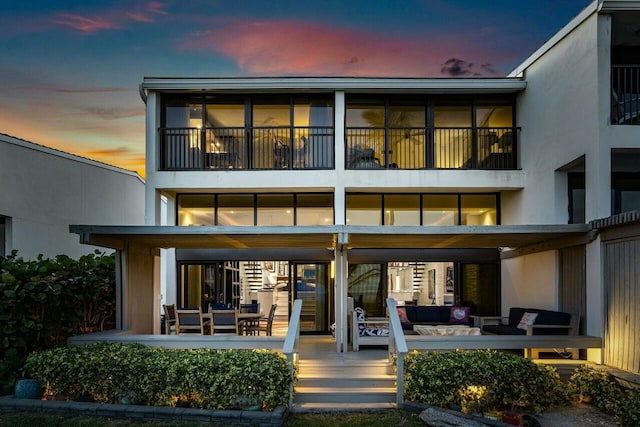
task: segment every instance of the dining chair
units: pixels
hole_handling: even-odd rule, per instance
[[[238,316],[238,312],[237,308],[232,310],[211,310],[209,313],[211,314],[213,322],[211,328],[212,328],[211,332],[214,336],[217,333],[235,333],[237,336],[239,333]]]
[[[176,334],[193,333],[205,334],[205,327],[200,308],[195,309],[176,309]]]
[[[264,331],[267,336],[272,336],[272,327],[277,306],[277,304],[272,304],[269,313],[267,317],[261,318],[257,328],[258,336],[260,333],[260,331]],[[262,323],[264,320],[264,326]]]
[[[176,309],[175,304],[165,305],[167,304],[163,305],[165,317],[164,316],[165,326],[165,334],[169,334],[173,333],[176,334]]]

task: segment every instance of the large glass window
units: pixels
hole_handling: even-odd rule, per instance
[[[217,224],[221,226],[250,226],[254,225],[254,196],[251,194],[218,194],[217,220]]]
[[[334,221],[333,202],[333,193],[281,193],[259,194],[178,194],[177,199],[177,208],[176,223],[181,226],[198,225],[242,226],[265,225],[274,225],[291,226],[295,224],[300,225],[333,225]]]
[[[382,225],[382,196],[379,194],[368,195],[370,194],[348,194],[346,197],[346,220],[348,225]]]
[[[399,195],[392,195],[388,194],[384,196],[384,224],[388,225],[411,226],[420,225],[420,195],[415,194]]]
[[[436,105],[434,109],[434,163],[436,168],[458,168],[469,167],[473,152],[472,141],[472,125],[471,104],[467,105]]]
[[[461,225],[497,225],[497,214],[496,195],[461,195]]]
[[[586,222],[585,199],[585,172],[570,172],[567,176],[568,181],[569,213],[569,224],[583,224]]]
[[[294,225],[293,202],[293,194],[269,194],[265,195],[257,195],[257,225],[261,226]]]
[[[458,225],[458,195],[448,195],[432,194],[432,195],[423,195],[423,206],[422,211],[423,219],[423,225],[432,226],[443,226]]]
[[[171,128],[202,128],[202,102],[200,98],[168,98],[165,102],[165,108],[164,127]]]
[[[214,195],[183,195],[178,198],[178,219],[177,224],[181,226],[203,225],[208,226],[215,225],[215,219],[214,215],[215,211]]]
[[[333,194],[298,194],[296,197],[296,225],[331,225],[334,223],[333,200]]]
[[[633,210],[640,209],[640,149],[612,149],[611,159],[612,214],[616,214]]]
[[[346,211],[347,225],[385,225],[408,226],[421,225],[432,226],[473,225],[495,225],[499,223],[498,202],[498,194],[346,194]]]

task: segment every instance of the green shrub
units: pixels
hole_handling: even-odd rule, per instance
[[[65,344],[68,337],[75,334],[99,331],[112,328],[115,322],[115,256],[97,253],[83,256],[76,261],[62,254],[54,259],[46,259],[40,256],[35,260],[22,260],[15,250],[10,256],[0,258],[0,325],[0,395],[9,392],[23,365],[26,356],[34,350],[45,349]]]
[[[640,424],[640,390],[636,389],[628,389],[620,384],[608,374],[604,371],[583,365],[577,368],[574,372],[569,381],[569,386],[572,391],[580,400],[589,402],[605,413],[612,415],[621,426],[636,426]]]
[[[266,409],[288,405],[292,381],[291,366],[284,356],[273,352],[261,350],[179,350],[147,347],[136,344],[111,344],[102,343],[83,346],[70,346],[32,353],[27,359],[26,370],[43,384],[46,395],[62,394],[73,400],[86,397],[101,403],[120,403],[124,399],[131,403],[159,406],[169,406],[184,405],[197,408],[224,409],[234,407],[239,400],[246,400],[250,397],[260,396]]]
[[[540,412],[551,406],[567,401],[567,395],[556,371],[552,368],[537,365],[527,359],[506,353],[491,351],[459,351],[455,352],[416,352],[408,354],[405,359],[405,399],[443,407],[454,405],[463,406],[475,411],[484,411],[490,409],[518,409]]]

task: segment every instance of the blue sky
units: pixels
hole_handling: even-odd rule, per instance
[[[138,94],[138,85],[145,76],[217,77],[240,76],[394,76],[427,77],[464,76],[504,76],[588,5],[591,0],[332,0],[315,2],[282,0],[168,0],[164,1],[134,0],[99,1],[95,0],[1,0],[0,10],[0,132],[37,143],[144,173],[144,106]]]

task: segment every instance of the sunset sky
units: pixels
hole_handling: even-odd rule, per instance
[[[175,0],[171,1],[105,0],[0,0],[0,132],[9,135],[139,172],[144,175],[144,105],[138,94],[138,86],[144,77],[317,76],[359,76],[382,77],[504,76],[588,5],[590,0],[336,0],[318,2],[281,0]]]

